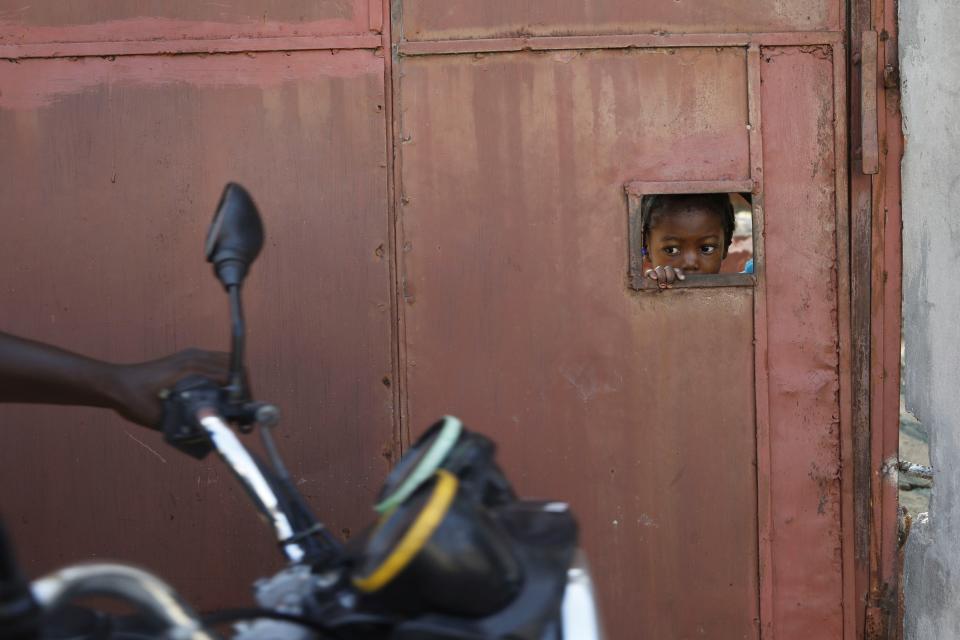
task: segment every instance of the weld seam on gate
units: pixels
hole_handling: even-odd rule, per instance
[[[801,46],[834,45],[842,42],[842,32],[825,31],[821,32],[722,33],[686,34],[655,33],[557,36],[525,36],[493,38],[405,41],[399,43],[398,52],[404,56],[488,53],[503,53],[527,51],[606,49],[703,47],[747,47],[753,44],[765,46]]]
[[[173,40],[41,43],[0,45],[0,59],[12,60],[147,55],[227,54],[289,51],[379,49],[383,44],[380,36],[375,34],[363,35],[264,37]]]

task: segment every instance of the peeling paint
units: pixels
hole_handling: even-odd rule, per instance
[[[589,365],[585,365],[579,368],[563,370],[561,374],[577,391],[580,397],[584,402],[588,402],[598,395],[614,393],[620,390],[623,382],[623,377],[615,371],[610,372],[595,368]]]
[[[650,527],[659,528],[659,524],[655,521],[650,516],[643,512],[638,519],[637,518],[638,523],[645,527]]]

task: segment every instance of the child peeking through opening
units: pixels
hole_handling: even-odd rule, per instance
[[[670,194],[646,196],[641,204],[641,218],[644,256],[651,266],[644,273],[644,277],[655,281],[660,288],[667,288],[677,280],[683,281],[688,274],[718,274],[732,240],[735,227],[735,214],[729,195],[722,193]]]

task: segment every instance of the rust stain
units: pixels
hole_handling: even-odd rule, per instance
[[[123,56],[111,60],[95,58],[35,60],[0,63],[0,109],[31,110],[49,106],[64,97],[102,86],[138,84],[152,86],[182,84],[203,87],[253,87],[265,91],[264,105],[268,108],[271,100],[269,91],[285,84],[325,78],[352,78],[369,74],[383,74],[383,60],[366,51],[342,51],[337,55],[325,51],[303,52],[290,56],[279,53],[260,53],[253,57],[223,54],[210,55],[198,54],[171,56]],[[324,109],[322,100],[315,108]]]
[[[839,514],[839,495],[840,487],[839,483],[840,475],[839,465],[834,465],[828,469],[823,469],[815,462],[811,462],[808,477],[817,484],[817,506],[816,510],[818,515],[828,515],[832,518],[836,518]],[[831,447],[831,453],[836,454],[835,448]]]
[[[135,39],[200,39],[234,37],[267,37],[364,33],[369,29],[367,0],[243,0],[219,3],[184,0],[169,0],[165,2],[122,2],[106,3],[99,0],[73,0],[67,3],[25,3],[16,9],[0,10],[0,44],[124,41]]]
[[[585,2],[581,0],[558,0],[547,3],[519,3],[508,0],[486,0],[482,2],[467,2],[463,0],[421,0],[404,4],[404,34],[408,40],[421,40],[580,35],[584,34],[669,33],[836,30],[840,28],[840,4],[829,0],[727,0],[705,4],[688,0],[652,0],[641,3],[612,0]]]

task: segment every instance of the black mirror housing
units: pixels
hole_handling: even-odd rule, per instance
[[[225,288],[241,285],[248,272],[250,266],[254,261],[262,248],[264,240],[263,225],[257,208],[248,192],[237,183],[228,183],[223,192],[207,237],[205,251],[208,262],[212,263],[217,277]]]

